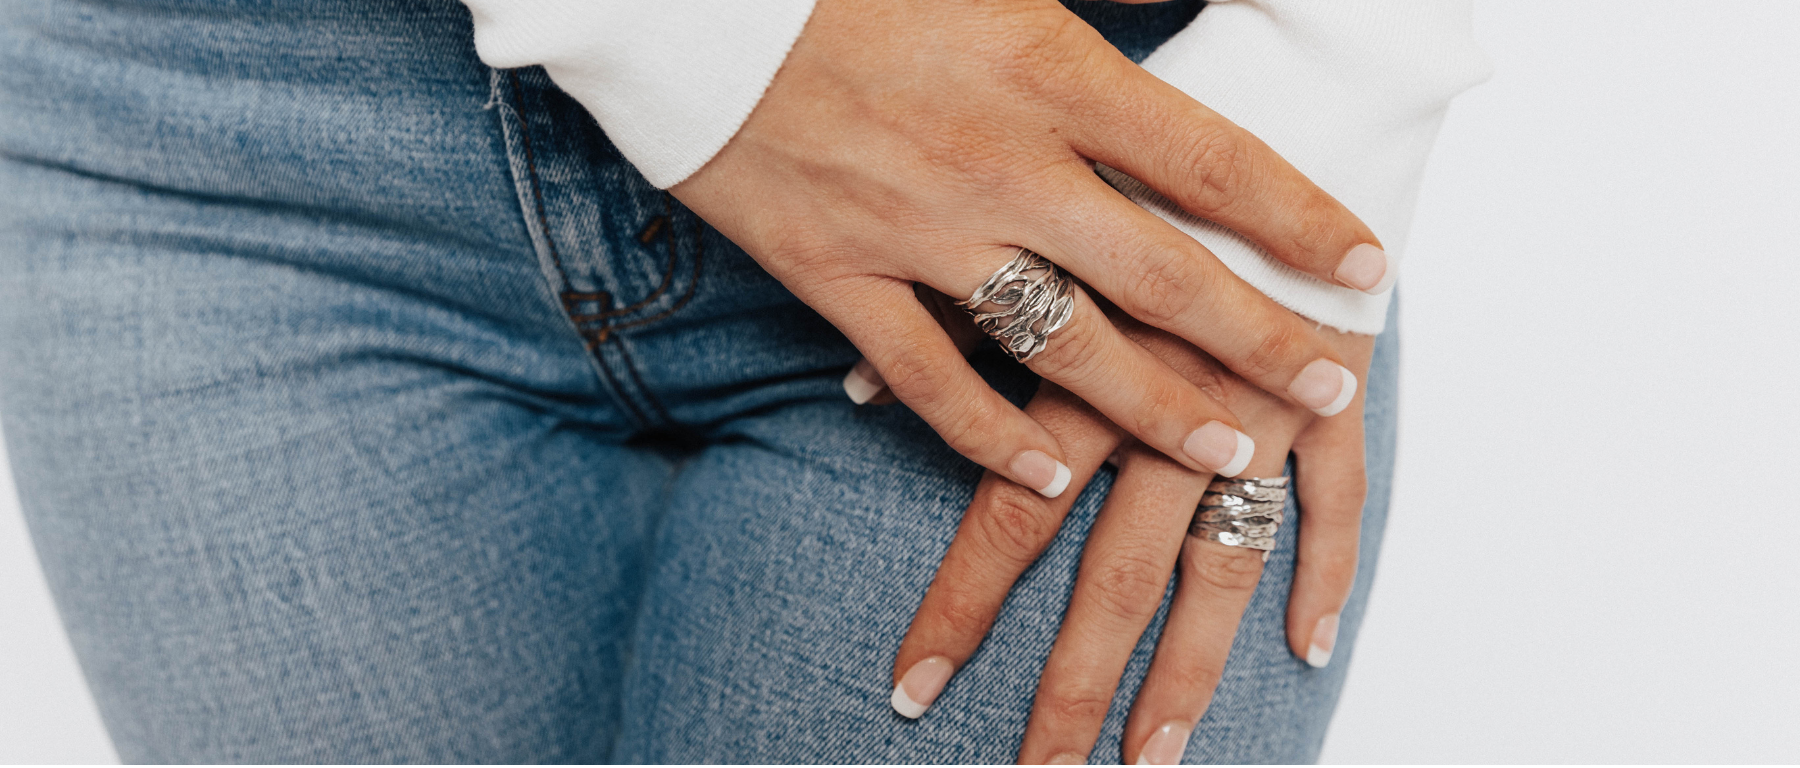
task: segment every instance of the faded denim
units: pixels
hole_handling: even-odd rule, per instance
[[[135,4],[11,0],[0,10],[0,408],[25,512],[70,636],[120,755],[130,761],[996,762],[1012,760],[1091,519],[1110,482],[1105,474],[1083,493],[1058,541],[1019,585],[987,644],[921,722],[889,711],[890,659],[979,476],[903,407],[852,407],[838,384],[858,352],[741,251],[627,166],[584,112],[535,69],[493,72],[475,58],[468,15],[456,2],[213,0]],[[1333,666],[1315,671],[1290,654],[1281,636],[1295,525],[1287,526],[1242,628],[1224,681],[1187,754],[1198,761],[1300,762],[1314,760],[1354,648],[1384,521],[1393,451],[1395,340],[1383,337],[1369,381],[1370,490],[1362,571]],[[1125,50],[1140,57],[1198,12],[1197,3],[1130,8],[1082,6]],[[1128,672],[1093,760],[1117,762],[1120,725],[1150,656],[1146,638]],[[997,387],[1022,402],[1036,385],[1029,373],[988,349],[975,362]]]

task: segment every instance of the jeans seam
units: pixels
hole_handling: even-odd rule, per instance
[[[666,237],[668,258],[660,283],[652,292],[628,306],[606,309],[615,297],[607,290],[581,291],[572,290],[569,274],[552,231],[534,145],[525,118],[524,87],[517,69],[505,70],[512,90],[511,101],[519,123],[519,144],[531,199],[531,208],[560,285],[555,288],[563,314],[579,338],[583,339],[591,360],[614,395],[642,425],[677,423],[645,381],[618,330],[642,327],[668,317],[685,308],[696,294],[704,256],[705,224],[695,216],[694,270],[686,291],[669,307],[649,316],[615,323],[615,319],[643,310],[669,294],[680,266],[673,199],[666,191],[661,193],[664,211],[641,230],[636,239],[646,246],[658,236]],[[575,307],[591,300],[603,308],[588,314],[578,314]],[[619,360],[609,360],[604,346],[616,340]],[[614,362],[623,367],[629,382],[611,370]],[[652,418],[639,398],[659,418]]]
[[[516,69],[506,71],[512,85],[514,108],[520,124],[520,141],[528,171],[536,215],[552,260],[562,284],[559,288],[566,294],[569,283],[567,271],[562,260],[549,223],[529,129],[524,120],[525,110],[520,95],[523,89]]]

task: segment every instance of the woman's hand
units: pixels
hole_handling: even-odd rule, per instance
[[[1054,498],[1071,480],[1063,449],[1052,434],[986,386],[912,294],[913,282],[966,298],[1022,246],[1043,254],[1136,318],[1191,342],[1282,401],[1334,414],[1357,388],[1341,354],[1303,321],[1240,280],[1195,241],[1109,188],[1091,170],[1102,162],[1144,181],[1187,209],[1246,235],[1279,259],[1320,278],[1363,289],[1378,287],[1389,265],[1366,226],[1257,139],[1131,63],[1092,29],[1052,0],[981,4],[954,0],[821,0],[786,63],[738,135],[703,169],[671,190],[848,336],[872,363],[873,373],[966,457],[1011,480]],[[1122,335],[1078,287],[1072,318],[1028,365],[1173,462],[1198,473],[1239,466],[1247,447],[1229,410]]]
[[[1187,468],[1132,442],[1125,432],[1066,391],[1047,383],[1026,409],[1066,447],[1078,489],[1111,454],[1119,457],[1119,475],[1088,536],[1074,593],[1040,682],[1019,758],[1021,763],[1086,762],[1126,663],[1164,596],[1168,579],[1180,561],[1179,581],[1155,656],[1126,726],[1122,753],[1127,762],[1176,763],[1219,682],[1238,624],[1262,573],[1262,552],[1191,538],[1187,530],[1212,473]],[[1342,418],[1324,419],[1260,391],[1177,338],[1120,317],[1121,330],[1238,414],[1261,449],[1244,474],[1257,477],[1281,476],[1290,447],[1296,458],[1296,489],[1301,508],[1298,558],[1286,625],[1291,650],[1315,667],[1327,664],[1336,639],[1337,617],[1353,585],[1365,484],[1360,391]],[[1053,540],[1076,495],[1048,501],[990,473],[982,482],[897,654],[895,707],[911,717],[920,715],[985,637],[1014,582]],[[1374,337],[1326,332],[1325,337],[1359,373],[1367,373]]]

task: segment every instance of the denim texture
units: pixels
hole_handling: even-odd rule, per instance
[[[458,3],[374,0],[106,3],[13,0],[0,7],[0,403],[24,510],[62,616],[120,755],[129,762],[1000,762],[1012,760],[1108,473],[1084,491],[1057,541],[1019,584],[987,643],[920,722],[889,710],[890,660],[980,475],[903,407],[853,407],[839,385],[857,350],[735,246],[625,164],[584,111],[535,69],[493,72],[475,58],[468,15]],[[1393,452],[1395,340],[1389,331],[1368,381],[1370,482],[1361,573],[1333,665],[1314,671],[1290,654],[1281,633],[1297,526],[1287,525],[1242,627],[1224,680],[1186,755],[1197,762],[1306,762],[1315,758],[1353,650],[1385,518]],[[1079,10],[1137,58],[1198,13],[1193,2],[1136,8],[1080,2]],[[1122,720],[1150,658],[1155,625],[1134,657],[1092,759],[1116,763]],[[989,348],[974,361],[999,390],[1024,403],[1036,379]]]

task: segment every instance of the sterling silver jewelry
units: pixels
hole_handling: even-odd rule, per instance
[[[1229,546],[1263,550],[1265,561],[1275,545],[1275,536],[1284,519],[1289,477],[1245,478],[1218,478],[1210,484],[1199,505],[1189,530],[1189,535]]]
[[[1026,362],[1043,349],[1050,335],[1065,325],[1072,315],[1074,301],[1069,280],[1053,263],[1028,249],[1020,248],[1018,254],[1008,263],[997,271],[967,300],[956,302],[958,306],[970,312],[979,328],[997,341],[1006,352],[1020,362]],[[989,306],[998,308],[983,312]]]

